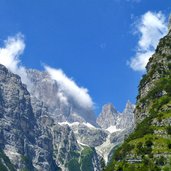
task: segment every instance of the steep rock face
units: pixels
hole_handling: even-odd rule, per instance
[[[87,127],[83,125],[79,125],[81,126],[77,129],[77,133],[75,129],[75,134],[77,138],[78,141],[91,147],[95,147],[101,145],[106,139],[108,134],[103,130],[102,129],[94,128],[95,129],[91,128],[87,128]]]
[[[36,97],[38,100],[43,102],[48,108],[49,113],[50,115],[55,121],[60,122],[66,122],[64,121],[73,122],[88,122],[94,125],[96,125],[95,118],[96,118],[94,113],[92,109],[86,109],[81,107],[73,101],[73,99],[65,95],[65,94],[61,88],[60,90],[58,83],[50,77],[48,73],[30,69],[27,72],[28,77],[31,81],[32,87],[30,91],[32,97]]]
[[[111,133],[118,131],[121,137],[120,140],[123,141],[124,137],[124,132],[123,130],[129,127],[128,132],[130,133],[133,127],[133,110],[131,113],[132,107],[131,109],[131,104],[127,105],[129,109],[121,114],[117,112],[114,108],[112,104],[105,105],[101,114],[98,118],[96,124],[95,120],[95,116],[93,112],[89,109],[84,109],[78,106],[73,100],[66,96],[64,92],[60,88],[57,82],[51,79],[49,75],[45,72],[41,72],[36,70],[27,70],[28,76],[31,81],[33,89],[32,87],[31,91],[30,89],[33,109],[37,117],[42,113],[51,117],[54,119],[55,124],[59,123],[62,126],[69,126],[72,130],[77,141],[80,146],[88,146],[92,148],[98,148],[98,153],[100,156],[104,156],[101,151],[105,151],[105,157],[107,162],[108,158],[108,155],[114,146],[122,142],[117,141],[116,143],[110,141]],[[58,163],[61,167],[65,167],[63,166],[68,164],[63,161]],[[64,97],[66,97],[68,103],[65,103]],[[111,147],[106,149],[105,144]],[[70,153],[69,151],[65,151],[65,153]],[[109,131],[105,129],[110,128]],[[69,161],[66,157],[67,163]],[[39,104],[36,107],[35,104]],[[100,161],[96,161],[97,164]],[[63,98],[61,99],[61,94]],[[35,112],[35,108],[37,109]],[[59,159],[55,160],[58,161]],[[101,128],[98,127],[101,126]]]
[[[117,112],[113,105],[111,104],[104,105],[101,114],[98,116],[97,121],[98,125],[102,128],[107,130],[112,131],[112,129],[121,130],[131,128],[135,127],[134,126],[134,113],[135,105],[131,104],[130,101],[128,101],[124,110],[122,113]]]
[[[65,104],[58,96],[60,91],[57,82],[50,78],[47,73],[42,73],[38,71],[28,70],[28,75],[30,74],[31,85],[32,89],[30,90],[31,94],[27,91],[26,86],[22,84],[20,77],[8,71],[4,66],[0,65],[0,144],[0,149],[2,149],[2,154],[0,150],[0,158],[1,160],[0,167],[13,170],[17,169],[21,170],[24,169],[34,171],[32,170],[55,171],[59,170],[66,171],[73,171],[77,170],[82,171],[99,171],[103,170],[103,157],[107,162],[108,156],[112,149],[124,139],[124,131],[119,131],[114,135],[115,130],[111,132],[107,130],[100,128],[95,122],[93,113],[79,107],[71,100],[69,104]],[[112,115],[111,113],[121,116],[114,108],[111,104],[104,111],[106,115]],[[118,120],[114,116],[113,121],[108,125],[113,124],[117,125]],[[124,123],[121,127],[124,129]]]
[[[94,149],[86,145],[87,146],[78,143],[75,135],[72,129],[66,124],[58,125],[60,124],[55,123],[53,119],[47,115],[44,115],[39,118],[39,126],[42,133],[41,134],[41,139],[37,140],[40,144],[41,147],[45,150],[47,149],[51,151],[50,149],[51,147],[53,152],[51,155],[55,161],[55,163],[58,167],[59,170],[66,171],[72,171],[76,170],[83,171],[87,171],[86,169],[86,165],[89,165],[89,170],[92,171],[100,171],[101,164],[100,161],[102,158],[98,155]],[[44,155],[47,155],[46,151],[44,152],[41,150],[36,150],[37,153],[36,156],[41,156],[35,160],[39,163],[40,166],[41,161],[44,160]],[[39,166],[38,170],[43,170]],[[50,161],[53,162],[52,158]],[[44,169],[47,170],[49,169]]]
[[[106,129],[113,125],[116,125],[117,123],[117,119],[119,114],[118,113],[112,104],[107,104],[103,106],[102,111],[98,117],[96,121],[101,128]]]
[[[59,125],[56,120],[51,117],[49,107],[33,95],[31,99],[29,93],[26,88],[26,86],[22,84],[20,77],[8,71],[4,66],[0,65],[0,169],[7,170],[27,170],[34,171],[32,170],[55,171],[59,170],[66,171],[75,171],[73,170],[87,171],[86,168],[88,164],[90,171],[100,171],[101,164],[100,161],[102,158],[96,153],[95,149],[84,145],[78,144],[77,140],[73,131],[68,125]]]
[[[137,123],[141,122],[145,117],[149,115],[149,109],[148,111],[149,102],[147,101],[151,100],[148,98],[150,92],[154,89],[155,89],[157,82],[158,82],[162,79],[161,78],[167,77],[170,75],[171,63],[170,65],[171,53],[171,48],[170,44],[171,40],[171,32],[169,32],[168,35],[161,39],[159,44],[157,47],[155,54],[151,57],[149,62],[146,67],[147,69],[147,74],[144,75],[139,85],[139,94],[137,97],[137,104],[135,112],[135,119]],[[155,93],[159,93],[155,95],[159,98],[166,94],[166,90],[163,89],[163,90],[157,92]]]
[[[25,87],[21,82],[20,77],[9,72],[8,71],[4,66],[0,65],[0,86],[1,102],[0,107],[1,113],[0,124],[1,136],[3,141],[1,141],[1,148],[4,149],[5,154],[12,160],[14,164],[17,168],[21,168],[23,167],[22,156],[30,156],[31,159],[34,155],[32,151],[33,150],[31,144],[35,143],[34,130],[35,125],[36,127],[35,120],[32,110],[29,94]]]
[[[117,149],[114,154],[112,163],[107,167],[106,171],[121,170],[125,171],[128,170],[145,170],[149,171],[154,170],[169,170],[171,165],[171,113],[171,29],[165,37],[161,39],[154,54],[150,59],[146,67],[147,69],[147,74],[144,75],[140,83],[139,88],[139,94],[137,98],[137,102],[135,110],[136,126],[134,131],[125,141],[122,146]]]
[[[117,122],[116,128],[121,129],[125,129],[129,130],[127,129],[133,130],[134,126],[135,128],[134,115],[135,105],[133,104],[129,101],[128,101],[124,110],[119,117],[118,121]]]
[[[0,149],[0,170],[5,171],[10,171],[8,170],[12,171],[16,171],[15,167],[14,166],[9,159],[4,153],[2,149]]]
[[[43,149],[39,143],[41,135],[32,108],[30,99],[30,95],[26,88],[22,83],[19,76],[13,74],[7,70],[4,66],[0,65],[0,92],[1,102],[0,106],[1,112],[0,124],[1,140],[1,148],[4,152],[9,158],[14,165],[16,169],[20,169],[36,170],[36,168],[40,168],[43,170],[56,170],[57,168],[56,164],[49,164],[53,163],[52,154],[52,149]],[[43,151],[48,155],[44,155],[42,162],[36,161],[35,156],[39,158],[40,154],[36,155],[37,150]],[[42,144],[46,142],[42,138],[41,142]],[[46,166],[44,165],[46,161]]]
[[[93,150],[91,148],[78,143],[79,138],[78,140],[77,134],[75,134],[74,130],[71,125],[74,125],[74,123],[69,124],[65,124],[68,122],[59,122],[59,125],[54,119],[50,117],[50,112],[49,114],[48,108],[45,104],[37,99],[38,98],[32,97],[32,102],[33,110],[35,114],[37,119],[37,123],[42,136],[41,135],[40,143],[44,150],[45,149],[52,149],[53,153],[52,152],[50,157],[54,156],[53,157],[53,158],[58,167],[63,171],[68,171],[78,170],[82,171],[87,170],[81,168],[82,164],[84,166],[86,161],[88,165],[92,165],[90,171],[95,171],[93,170],[99,171],[101,164],[99,163],[101,159],[101,157]],[[44,159],[45,152],[39,150],[39,152],[37,149],[37,156],[41,156],[40,158],[36,158],[37,164],[38,162],[40,166],[41,161]],[[86,153],[84,157],[82,155],[83,152],[84,154],[85,148],[88,148],[90,153]],[[89,157],[88,161],[81,160],[85,157]],[[41,143],[43,139],[44,139],[46,143],[45,144]],[[43,170],[39,166],[38,170]],[[77,133],[79,129],[76,129]],[[52,161],[54,160],[49,160]]]
[[[115,108],[114,108],[112,104],[108,104],[104,106],[101,113],[97,119],[97,123],[101,126],[102,130],[105,130],[108,134],[105,141],[97,146],[96,147],[97,152],[103,157],[106,163],[111,160],[111,154],[113,150],[115,147],[123,142],[126,136],[128,136],[132,131],[134,127],[134,113],[135,105],[131,104],[130,101],[128,101],[124,110],[122,113],[117,112]]]
[[[61,165],[61,163],[65,166],[68,162],[69,161],[73,158],[73,156],[77,154],[81,149],[78,144],[74,134],[70,127],[66,125],[62,127],[59,125],[55,125],[55,127],[53,129],[53,136],[54,153],[56,161]]]
[[[77,141],[81,144],[83,144],[87,146],[94,147],[101,145],[105,140],[106,142],[107,135],[108,137],[108,133],[107,131],[94,126],[88,123],[80,123],[76,122],[74,123],[70,123],[69,125],[70,127],[73,131],[76,137]],[[59,123],[63,125],[68,125],[68,123],[64,122],[65,123]]]

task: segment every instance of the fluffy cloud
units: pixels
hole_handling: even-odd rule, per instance
[[[82,107],[87,108],[92,108],[93,106],[93,102],[91,98],[88,93],[88,90],[82,87],[79,87],[71,78],[67,77],[61,69],[55,69],[48,66],[45,66],[45,70],[48,72],[52,79],[56,80],[57,81],[59,85],[61,90],[65,93],[67,97],[69,97],[73,98],[74,101]]]
[[[24,38],[22,34],[17,34],[16,36],[12,37],[8,37],[8,39],[4,41],[4,47],[0,48],[0,64],[4,65],[5,66],[12,72],[19,75],[21,78],[23,83],[28,84],[26,85],[30,86],[30,83],[27,77],[26,71],[25,67],[21,65],[21,62],[19,58],[20,56],[23,52],[25,48]]]
[[[139,22],[137,22],[136,27],[136,34],[137,32],[140,36],[139,39],[135,56],[130,60],[129,64],[132,69],[136,71],[144,71],[145,69],[146,64],[147,64],[149,59],[152,55],[153,54],[158,43],[161,37],[162,38],[166,34],[168,30],[166,21],[166,17],[160,12],[156,13],[152,12],[149,11],[142,16]]]
[[[29,90],[33,87],[30,81],[27,76],[26,69],[22,64],[20,60],[20,58],[25,49],[24,36],[21,34],[17,34],[16,36],[12,37],[8,37],[8,39],[4,41],[4,47],[0,48],[0,64],[1,64],[5,66],[12,72],[20,76],[22,81],[22,82],[26,84]],[[71,98],[78,104],[82,107],[87,108],[92,108],[93,106],[93,102],[89,94],[88,95],[88,90],[82,87],[79,87],[72,79],[67,77],[62,70],[58,69],[54,69],[50,67],[46,66],[45,65],[45,70],[48,72],[52,79],[56,80],[60,86],[60,90],[59,90],[58,94],[57,94],[61,102],[68,104],[68,98]]]
[[[57,95],[58,99],[59,97],[60,102],[66,104],[64,105],[68,105],[68,100],[67,96],[65,96],[64,92],[61,90],[60,89]]]

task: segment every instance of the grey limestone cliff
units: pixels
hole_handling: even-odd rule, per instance
[[[112,125],[116,125],[118,116],[119,114],[111,103],[109,104],[104,105],[102,111],[98,117],[97,120],[98,125],[103,128],[106,129]]]
[[[0,65],[0,160],[1,158],[0,167],[13,171],[13,170],[44,171],[55,171],[59,170],[64,171],[99,171],[103,170],[103,160],[108,160],[108,156],[114,147],[123,141],[126,128],[132,124],[132,105],[128,103],[125,110],[122,114],[117,112],[114,108],[112,104],[105,105],[101,114],[98,118],[96,122],[94,113],[92,109],[85,109],[76,104],[73,99],[68,97],[68,103],[61,101],[60,94],[61,92],[65,96],[64,92],[59,87],[57,81],[51,79],[47,73],[34,70],[27,70],[28,79],[31,85],[28,92],[26,85],[22,84],[20,77],[10,72],[2,65]],[[111,131],[106,129],[111,126],[116,126],[117,130]]]
[[[0,160],[1,158],[0,167],[11,171],[16,170],[41,171],[55,171],[59,170],[66,171],[73,171],[77,169],[81,171],[86,171],[86,165],[89,164],[89,171],[100,171],[101,164],[100,163],[101,158],[92,147],[86,146],[79,144],[73,131],[68,125],[59,125],[57,122],[57,118],[54,119],[51,114],[53,107],[53,105],[49,107],[50,103],[47,97],[50,95],[45,93],[44,100],[40,100],[40,96],[32,96],[36,94],[30,95],[26,87],[26,85],[22,84],[20,77],[10,72],[2,65],[0,65]],[[39,85],[41,90],[37,93],[44,93],[51,88],[50,93],[56,91],[56,83],[51,80],[46,84]],[[65,115],[64,111],[61,112]]]
[[[116,126],[117,129],[126,129],[132,127],[134,127],[134,113],[135,105],[131,104],[130,101],[128,101],[124,110],[122,113],[117,112],[113,105],[111,103],[109,104],[104,105],[102,111],[99,116],[98,115],[97,122],[98,124],[101,128],[106,129],[110,128],[112,126]]]
[[[73,122],[88,122],[94,125],[96,125],[96,120],[95,122],[96,117],[94,113],[93,109],[86,108],[86,109],[80,106],[70,97],[66,96],[65,92],[59,87],[58,82],[52,79],[51,78],[47,72],[41,72],[36,70],[28,69],[27,72],[28,77],[31,82],[32,86],[33,85],[31,90],[30,91],[31,95],[41,101],[47,106],[48,106],[48,110],[50,115],[55,121],[60,122],[66,122],[64,121]],[[64,99],[67,99],[67,104],[66,102]]]
[[[1,148],[4,152],[9,158],[14,165],[16,169],[22,169],[35,170],[40,167],[43,170],[55,170],[58,168],[54,162],[53,164],[52,152],[52,148],[44,149],[42,145],[47,140],[43,139],[40,142],[41,136],[42,136],[35,118],[31,104],[30,94],[27,90],[25,85],[22,84],[20,77],[8,71],[4,66],[0,65],[0,91],[1,101],[0,105],[1,113],[0,121],[1,137],[3,141],[1,141]],[[41,153],[37,154],[38,150],[47,154],[43,158],[41,162],[37,161],[36,157],[39,158]]]

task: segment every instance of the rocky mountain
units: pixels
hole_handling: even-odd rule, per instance
[[[104,105],[100,114],[97,118],[97,123],[100,127],[103,130],[107,131],[108,134],[106,140],[100,145],[96,147],[97,152],[102,156],[106,162],[107,164],[109,160],[110,162],[111,156],[111,154],[113,150],[116,146],[121,144],[124,141],[125,137],[131,133],[134,127],[134,112],[135,106],[128,101],[124,110],[122,113],[118,112],[111,103]]]
[[[80,108],[80,106],[76,105],[72,99],[68,99],[69,103],[66,104],[63,100],[60,99],[60,95],[62,92],[62,96],[65,96],[64,92],[59,88],[58,84],[55,80],[51,79],[48,73],[35,70],[27,70],[28,77],[31,81],[33,88],[30,90],[32,99],[32,106],[34,106],[37,100],[41,101],[46,106],[47,115],[53,118],[55,122],[61,125],[67,125],[71,128],[74,133],[79,144],[87,146],[94,148],[98,148],[97,152],[101,157],[105,157],[105,161],[108,162],[108,156],[111,151],[115,146],[117,144],[119,144],[123,141],[125,134],[129,134],[133,127],[134,119],[133,115],[134,105],[128,102],[124,111],[123,114],[120,113],[115,110],[112,104],[108,104],[104,106],[102,112],[104,116],[102,119],[104,125],[111,121],[112,121],[107,128],[102,126],[97,121],[101,118],[101,114],[95,122],[95,115],[93,111],[89,109]],[[118,131],[118,136],[123,138],[118,139],[117,143],[109,141],[112,133]],[[109,144],[109,147],[103,147],[106,142]],[[125,129],[129,130],[125,133],[124,131]],[[112,117],[112,119],[108,120],[106,119]],[[37,107],[33,107],[34,110]],[[116,114],[119,117],[115,117]],[[105,155],[104,153],[105,150]]]
[[[0,96],[1,101],[0,110],[1,115],[0,119],[1,141],[1,149],[3,149],[5,154],[9,157],[13,164],[18,168],[22,167],[24,165],[24,161],[22,161],[22,157],[26,156],[30,156],[31,159],[33,159],[32,147],[31,144],[36,144],[35,138],[34,136],[35,132],[34,127],[36,127],[36,123],[32,109],[31,105],[30,100],[29,92],[27,91],[25,86],[21,83],[20,77],[9,72],[8,71],[4,66],[0,65]],[[29,168],[33,168],[32,164],[30,164]]]
[[[28,80],[30,80],[29,90],[27,90],[27,86],[23,84],[19,76],[12,73],[2,65],[0,65],[0,170],[9,171],[17,170],[28,171],[37,171],[41,170],[46,171],[55,171],[59,170],[66,171],[99,171],[103,170],[104,162],[108,162],[111,156],[111,153],[115,146],[123,142],[125,135],[130,134],[130,129],[126,126],[134,124],[133,111],[133,106],[129,103],[127,103],[126,108],[122,114],[115,110],[112,104],[104,105],[102,113],[97,120],[99,120],[103,116],[105,120],[103,121],[102,125],[96,123],[96,119],[93,110],[89,109],[85,109],[77,105],[72,98],[67,97],[68,103],[64,102],[65,95],[58,85],[57,81],[53,80],[46,72],[42,72],[35,70],[27,70]],[[107,118],[112,117],[112,123]],[[129,125],[124,123],[129,121]]]
[[[134,115],[135,105],[133,104],[129,101],[128,101],[124,110],[120,116],[118,121],[116,125],[116,128],[119,129],[123,129],[127,128],[128,130],[130,129],[132,131],[135,125],[134,119]]]
[[[79,145],[74,134],[72,130],[69,126],[65,125],[62,126],[58,124],[50,117],[47,109],[40,100],[36,100],[32,106],[30,95],[26,88],[26,86],[22,84],[20,77],[8,71],[4,66],[0,65],[0,115],[1,113],[0,120],[0,159],[1,157],[0,167],[4,170],[31,170],[29,171],[38,170],[50,171],[63,170],[75,170],[75,166],[78,169],[85,170],[86,165],[89,164],[89,170],[95,170],[94,168],[100,169],[100,158],[97,154],[93,148]]]
[[[102,128],[106,129],[110,127],[111,126],[116,125],[118,117],[119,114],[111,103],[109,104],[107,104],[103,106],[102,111],[98,117],[97,120],[98,125]]]
[[[55,121],[60,122],[87,122],[96,125],[96,117],[94,112],[93,109],[87,108],[86,109],[82,107],[75,103],[75,101],[70,97],[66,96],[64,92],[59,86],[57,81],[53,80],[47,72],[41,72],[37,70],[34,70],[30,69],[28,70],[27,71],[28,79],[30,80],[32,87],[30,90],[31,96],[43,102],[43,104],[47,106],[49,114]],[[67,98],[67,103],[66,101]]]
[[[106,171],[120,170],[123,171],[131,170],[140,171],[138,170],[147,171],[151,171],[170,170],[171,162],[171,32],[170,27],[168,33],[165,37],[161,39],[157,47],[155,52],[150,59],[146,67],[147,71],[140,82],[139,87],[139,93],[137,97],[137,101],[135,111],[135,119],[136,125],[135,129],[131,135],[126,139],[122,146],[117,149],[114,154],[112,163],[107,167]]]
[[[134,122],[133,124],[134,119],[134,115],[133,112],[136,106],[130,103],[132,102],[128,101],[124,110],[122,113],[117,112],[113,105],[111,103],[109,104],[104,105],[102,111],[98,117],[97,116],[97,121],[96,121],[99,126],[104,129],[108,130],[110,132],[115,132],[115,131],[124,129],[129,127],[132,128],[134,127]]]

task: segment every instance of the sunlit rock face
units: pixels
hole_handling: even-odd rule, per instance
[[[107,104],[103,106],[102,111],[97,119],[97,122],[99,126],[105,129],[109,128],[111,126],[116,125],[118,116],[119,114],[116,110],[112,104]]]
[[[124,110],[120,116],[120,118],[118,122],[117,123],[116,127],[120,129],[129,129],[127,128],[132,129],[135,127],[134,116],[135,105],[133,104],[129,101],[128,101]]]
[[[31,81],[32,85],[32,89],[30,91],[31,95],[44,103],[48,108],[48,110],[51,116],[55,121],[60,122],[66,122],[64,121],[73,122],[88,122],[94,125],[96,125],[96,117],[93,108],[85,108],[76,103],[71,96],[67,96],[64,91],[60,88],[58,82],[52,79],[51,78],[47,72],[42,72],[35,70],[27,70],[27,72],[28,76]]]
[[[134,113],[135,105],[131,104],[130,101],[128,101],[124,110],[122,113],[117,112],[113,105],[111,104],[107,104],[103,106],[102,111],[98,117],[97,120],[98,125],[102,128],[105,129],[109,130],[110,132],[115,129],[117,130],[129,128],[127,127],[133,127],[134,123]]]
[[[28,91],[26,85],[22,84],[20,77],[10,72],[2,65],[0,65],[0,149],[4,155],[0,155],[0,159],[4,161],[5,155],[10,159],[8,164],[4,162],[3,166],[10,170],[9,168],[13,168],[13,170],[20,170],[24,169],[28,170],[49,171],[55,171],[60,170],[64,171],[80,169],[80,171],[87,171],[87,163],[88,161],[89,171],[100,171],[103,169],[101,163],[105,160],[107,162],[110,158],[111,152],[115,146],[121,143],[124,139],[125,134],[129,134],[128,127],[132,124],[128,124],[128,121],[133,123],[131,116],[132,116],[132,105],[128,103],[123,113],[120,113],[115,110],[112,104],[105,105],[101,114],[98,118],[99,122],[96,123],[96,118],[92,108],[87,109],[79,105],[70,97],[63,92],[59,86],[57,81],[51,79],[48,73],[34,70],[27,70],[28,80],[31,80]],[[105,123],[100,122],[102,116]],[[106,121],[105,117],[109,118]]]
[[[41,143],[39,145],[40,137],[43,135],[39,131],[39,127],[37,123],[36,119],[34,115],[31,103],[30,95],[26,88],[26,86],[22,84],[20,77],[8,71],[4,66],[0,65],[0,105],[1,115],[0,119],[1,141],[1,145],[0,147],[9,158],[15,168],[20,170],[26,168],[33,171],[36,167],[45,169],[50,170],[55,170],[58,166],[53,162],[52,153],[53,149],[49,145],[49,149],[43,148],[42,143],[43,144],[47,141],[41,138]],[[40,158],[41,152],[44,153],[44,158],[39,163],[35,157],[37,153],[37,158]],[[51,164],[47,161],[51,160]]]
[[[0,156],[2,163],[0,163],[0,167],[6,168],[8,170],[29,170],[58,171],[56,170],[68,171],[72,165],[73,159],[77,159],[75,160],[78,161],[77,165],[82,171],[86,171],[85,168],[86,163],[84,161],[88,154],[89,157],[88,162],[90,167],[90,171],[96,169],[98,171],[100,170],[100,162],[101,158],[92,147],[87,146],[79,144],[75,135],[75,134],[69,125],[59,124],[51,117],[49,108],[48,103],[44,104],[41,100],[32,95],[30,98],[30,94],[26,88],[26,85],[22,84],[20,77],[8,71],[4,66],[0,65],[0,109],[1,113],[0,118],[0,151]],[[88,126],[95,127],[89,123],[85,122],[85,131]],[[6,156],[10,159],[7,163]],[[76,168],[72,168],[73,170]]]
[[[97,119],[97,123],[101,128],[101,129],[106,131],[108,134],[108,135],[105,141],[101,144],[96,147],[97,152],[103,157],[106,163],[111,159],[113,149],[124,141],[125,137],[127,136],[133,131],[134,127],[134,113],[135,105],[131,104],[130,101],[128,101],[124,110],[122,113],[118,112],[111,103],[104,105],[100,114]]]

